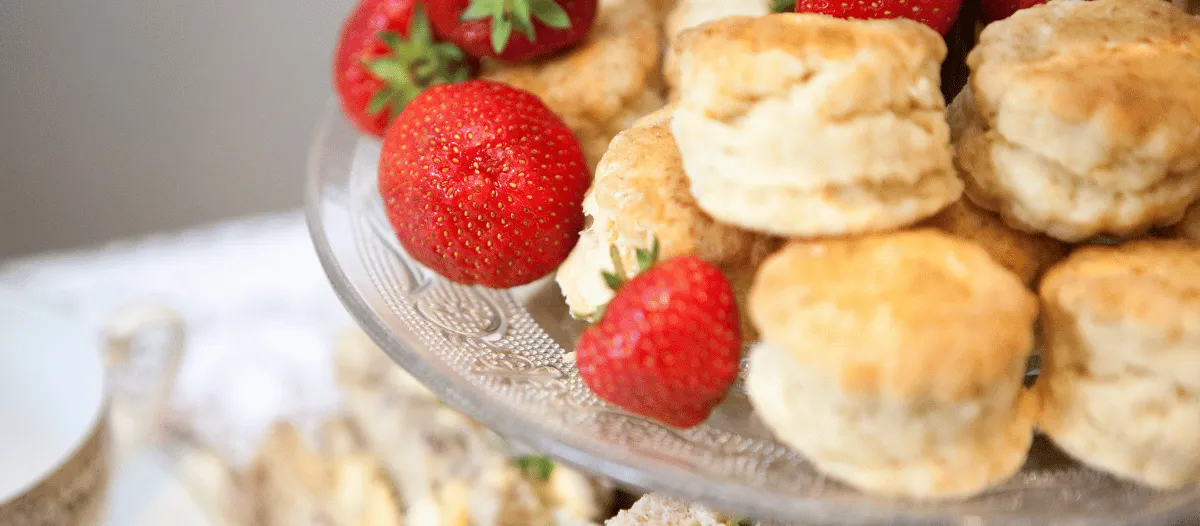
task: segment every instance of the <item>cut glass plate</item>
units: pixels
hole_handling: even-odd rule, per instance
[[[1005,524],[1186,523],[1199,520],[1200,490],[1160,492],[1118,480],[1075,464],[1039,437],[1025,467],[1013,479],[973,499],[931,503],[889,500],[868,496],[821,476],[798,454],[776,440],[756,416],[739,386],[704,425],[684,431],[630,415],[597,399],[580,380],[571,358],[574,341],[584,326],[570,318],[558,287],[549,277],[526,287],[504,291],[454,284],[421,267],[405,255],[384,216],[375,181],[380,142],[358,134],[331,104],[321,122],[311,149],[306,194],[307,217],[317,251],[335,291],[359,324],[395,362],[419,379],[448,404],[515,441],[595,473],[644,490],[661,492],[704,503],[732,514],[795,524]]]

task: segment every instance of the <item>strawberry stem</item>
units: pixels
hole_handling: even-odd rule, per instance
[[[491,44],[495,53],[502,53],[510,40],[514,29],[524,35],[531,42],[536,42],[536,33],[535,20],[545,26],[557,29],[566,29],[571,27],[570,16],[555,0],[472,0],[459,19],[464,22],[492,18]]]
[[[613,272],[602,272],[602,276],[607,286],[615,292],[633,277],[627,272],[619,251],[616,246],[610,246],[609,255],[613,265]],[[637,262],[637,273],[639,274],[648,270],[657,263],[660,255],[660,242],[655,238],[649,251],[639,248],[634,251]]]
[[[618,289],[629,279],[625,269],[618,250],[615,246],[610,246],[610,257],[613,264],[613,272],[603,272],[602,276],[607,286],[614,291]]]
[[[373,115],[390,108],[390,115],[394,118],[421,92],[434,85],[466,81],[471,76],[465,53],[452,43],[435,41],[430,22],[419,4],[414,10],[406,38],[395,32],[385,31],[376,35],[389,47],[389,53],[373,60],[364,60],[363,65],[371,74],[383,82],[383,86],[374,93],[368,104],[367,112]]]
[[[610,246],[609,254],[613,265],[613,272],[602,271],[601,275],[606,285],[615,293],[633,277],[627,273],[619,251],[616,246]],[[660,254],[660,244],[657,238],[653,238],[650,251],[639,248],[635,250],[638,268],[637,274],[647,271],[658,262]],[[608,304],[601,306],[592,314],[581,319],[590,323],[596,323],[602,318]]]
[[[652,247],[650,252],[640,248],[636,249],[635,253],[639,268],[639,273],[647,270],[657,262],[660,254],[660,247],[659,242],[656,237],[652,243]]]

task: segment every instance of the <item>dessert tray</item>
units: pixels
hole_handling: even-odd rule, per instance
[[[305,208],[318,255],[337,294],[356,320],[387,354],[449,404],[514,441],[631,486],[700,501],[730,513],[789,523],[1037,524],[1084,523],[1172,523],[1187,519],[1200,504],[1200,490],[1161,492],[1125,482],[1077,465],[1039,437],[1023,470],[1010,481],[968,500],[930,503],[870,497],[817,474],[800,455],[775,440],[755,415],[739,385],[706,423],[690,430],[677,429],[629,414],[597,399],[580,379],[572,362],[573,344],[584,325],[570,318],[558,287],[550,277],[511,291],[453,284],[407,258],[384,215],[375,179],[380,142],[358,134],[331,103],[321,121],[310,154]]]

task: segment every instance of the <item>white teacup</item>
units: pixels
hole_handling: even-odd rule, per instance
[[[77,325],[50,309],[12,292],[0,291],[0,525],[11,526],[57,525],[90,526],[102,523],[111,470],[126,452],[113,452],[108,415],[111,407],[105,374],[109,365],[120,365],[128,360],[135,334],[157,324],[170,332],[170,353],[151,407],[161,412],[180,360],[183,334],[180,318],[167,310],[147,307],[124,312],[109,326],[107,352]],[[138,439],[149,442],[155,438],[148,433]]]

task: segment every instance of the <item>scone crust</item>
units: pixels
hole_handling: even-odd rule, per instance
[[[804,238],[887,231],[916,222],[933,215],[962,195],[963,185],[949,170],[936,170],[907,182],[891,182],[838,185],[832,184],[812,191],[783,185],[748,185],[724,178],[692,179],[692,193],[705,211],[722,220],[756,231],[784,237]]]
[[[636,249],[649,249],[656,238],[660,243],[661,259],[693,253],[724,271],[742,304],[759,263],[779,245],[778,239],[716,222],[699,208],[691,194],[675,142],[670,132],[668,119],[656,123],[630,129],[618,134],[599,166],[592,186],[584,200],[584,211],[592,219],[575,249],[559,270],[557,278],[573,314],[579,317],[589,316],[613,296],[602,280],[601,271],[613,271],[608,247],[616,247],[628,272],[637,268]]]
[[[758,0],[679,0],[667,16],[664,27],[667,42],[663,68],[665,81],[669,89],[674,90],[678,85],[679,80],[678,73],[676,41],[678,37],[684,30],[699,26],[712,21],[731,16],[755,17],[770,14],[767,2]]]
[[[968,59],[972,72],[971,83],[980,111],[1007,140],[1037,153],[1075,173],[1093,173],[1097,183],[1117,189],[1141,188],[1169,172],[1191,171],[1200,165],[1200,90],[1200,20],[1163,1],[1153,0],[1058,1],[1022,11],[1000,23],[987,26]]]
[[[1041,374],[1035,387],[1042,401],[1040,426],[1065,452],[1088,464],[1121,477],[1167,489],[1200,481],[1200,360],[1200,243],[1183,240],[1138,241],[1115,247],[1090,247],[1081,249],[1047,274],[1039,291],[1044,308],[1043,337],[1046,346]]]
[[[521,64],[486,63],[480,77],[509,84],[537,95],[575,132],[591,168],[596,166],[612,138],[638,118],[663,106],[663,86],[660,66],[662,35],[654,7],[642,0],[601,0],[595,23],[586,40],[576,47],[548,58]]]
[[[987,26],[969,57],[971,122],[951,123],[964,130],[957,141],[959,163],[968,175],[967,193],[987,208],[998,211],[1012,222],[1071,242],[1102,234],[1128,236],[1177,221],[1186,206],[1200,194],[1200,90],[1200,21],[1159,0],[1057,1],[1021,11],[1009,19]]]
[[[687,105],[702,107],[718,119],[727,120],[742,115],[762,97],[776,96],[823,73],[823,69],[850,66],[859,71],[836,73],[835,84],[814,91],[813,110],[815,118],[832,121],[862,114],[887,113],[904,114],[916,109],[945,107],[937,84],[939,63],[946,55],[946,44],[937,34],[922,24],[905,19],[848,21],[822,15],[783,13],[759,17],[730,16],[687,30],[677,37],[683,78],[690,94],[685,97]],[[928,78],[930,83],[913,86],[913,78]],[[703,84],[702,89],[695,89],[691,83]],[[774,70],[770,66],[792,66]]]
[[[1200,201],[1191,206],[1185,214],[1182,220],[1171,229],[1174,236],[1195,241],[1200,241]]]
[[[1030,350],[1037,305],[1034,297],[1016,276],[993,261],[986,251],[974,244],[930,228],[855,238],[793,242],[769,258],[760,269],[749,297],[749,311],[764,340],[785,350],[802,363],[816,363],[833,371],[845,392],[856,394],[884,393],[904,398],[925,397],[942,400],[969,400],[997,382],[1005,382],[1022,373]]]
[[[963,124],[964,128],[954,130],[956,150],[955,162],[963,177],[966,195],[980,206],[1000,214],[1006,222],[1024,230],[1043,233],[1065,242],[1080,242],[1099,235],[1130,237],[1142,234],[1154,227],[1171,225],[1179,221],[1187,206],[1200,196],[1200,171],[1173,173],[1137,190],[1118,190],[1094,183],[1089,177],[1073,173],[1029,150],[1009,142],[979,118],[975,111],[968,111],[961,120],[950,119]]]
[[[675,109],[675,104],[669,104],[661,108],[645,115],[633,122],[632,127],[647,127],[665,123],[669,128],[669,120],[673,117]]]
[[[963,188],[953,171],[944,102],[938,85],[939,63],[946,53],[944,41],[928,27],[908,20],[847,21],[824,16],[788,13],[755,18],[728,17],[682,32],[677,47],[682,82],[672,126],[699,205],[719,220],[770,233],[801,237],[885,230],[905,226],[936,212],[959,197]]]
[[[1023,232],[1009,226],[997,215],[981,208],[964,197],[924,222],[922,226],[932,227],[978,244],[991,255],[994,260],[1016,275],[1027,285],[1032,285],[1052,265],[1066,256],[1069,246],[1048,236]]]
[[[797,361],[794,355],[764,341],[752,351],[747,390],[761,419],[784,441],[809,458],[820,472],[873,494],[928,499],[951,499],[974,495],[1011,477],[1023,465],[1032,442],[1036,403],[1021,386],[1021,371],[1014,371],[1009,378],[980,390],[974,398],[954,401],[924,397],[898,398],[845,391],[835,372],[817,364]]]

